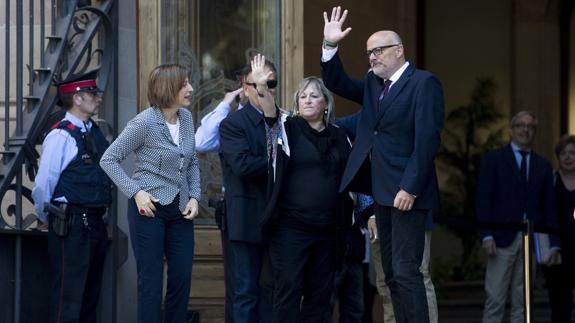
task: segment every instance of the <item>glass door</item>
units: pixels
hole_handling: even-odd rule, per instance
[[[160,54],[162,63],[176,62],[185,66],[191,71],[190,80],[195,90],[193,102],[190,107],[197,127],[201,118],[214,109],[226,92],[239,88],[238,73],[249,61],[250,57],[257,53],[262,53],[275,64],[279,74],[280,67],[281,39],[280,35],[281,23],[281,4],[279,0],[202,0],[198,1],[178,0],[164,0],[162,4],[160,36],[161,46]],[[212,219],[214,209],[208,206],[211,198],[214,202],[221,198],[221,169],[217,153],[199,154],[201,173],[202,190],[201,213],[200,218]],[[278,92],[277,101],[281,100],[281,93]]]

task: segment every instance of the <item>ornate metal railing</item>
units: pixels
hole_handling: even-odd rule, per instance
[[[113,50],[112,24],[108,15],[112,7],[113,0],[95,1],[92,6],[89,1],[51,1],[51,24],[44,24],[45,12],[45,1],[40,1],[40,10],[34,10],[34,0],[30,1],[27,14],[30,18],[28,22],[23,20],[23,1],[6,1],[6,21],[10,22],[11,4],[15,3],[16,25],[6,24],[5,56],[4,143],[4,150],[0,152],[1,156],[0,171],[0,197],[4,197],[9,190],[16,190],[12,214],[6,214],[4,207],[0,209],[0,228],[22,230],[28,228],[33,222],[29,216],[21,217],[21,197],[30,198],[28,192],[21,193],[22,169],[23,164],[31,182],[36,174],[38,154],[35,148],[41,141],[48,127],[63,115],[61,109],[55,105],[57,100],[55,83],[68,79],[93,69],[99,69],[99,86],[105,88],[111,71]],[[24,41],[25,37],[27,41],[28,61],[24,67],[25,52]],[[40,24],[36,26],[35,12],[40,14]],[[11,39],[12,28],[16,30],[16,40]],[[30,30],[27,38],[23,33],[24,26]],[[35,57],[35,47],[39,44],[37,51],[41,54]],[[26,82],[28,94],[22,93]],[[12,77],[11,70],[15,70],[15,78]]]

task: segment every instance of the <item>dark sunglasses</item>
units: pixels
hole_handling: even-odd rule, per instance
[[[79,93],[88,93],[92,95],[102,97],[104,92],[98,88],[96,87],[91,87],[87,88],[84,88],[76,92]]]
[[[272,89],[276,88],[278,83],[277,80],[267,80],[266,84],[267,82],[268,89]],[[247,85],[253,86],[257,91],[257,87],[256,83],[253,83],[245,82],[246,86]]]

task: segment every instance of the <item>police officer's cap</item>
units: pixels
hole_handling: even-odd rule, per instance
[[[76,75],[69,79],[58,84],[58,92],[60,96],[65,94],[72,93],[86,92],[98,95],[103,93],[103,90],[99,88],[96,81],[98,70],[96,69],[81,75]]]

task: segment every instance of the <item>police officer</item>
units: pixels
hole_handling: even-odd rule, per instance
[[[90,118],[96,114],[101,103],[103,91],[98,88],[95,78],[96,73],[92,72],[59,85],[58,91],[62,105],[66,112],[65,117],[54,125],[44,140],[40,165],[32,194],[39,221],[49,225],[48,242],[52,283],[50,303],[50,322],[60,323],[69,322],[97,322],[96,315],[107,248],[107,233],[106,226],[102,218],[111,202],[111,182],[99,165],[99,159],[109,144],[96,124]]]

